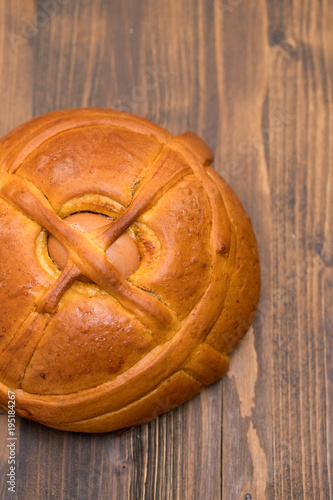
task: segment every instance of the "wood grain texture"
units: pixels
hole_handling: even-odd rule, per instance
[[[260,248],[263,285],[258,315],[245,340],[232,355],[229,374],[188,403],[149,423],[122,434],[88,435],[58,432],[28,421],[17,419],[17,495],[7,492],[7,416],[0,413],[0,498],[81,499],[246,500],[333,499],[332,473],[333,437],[332,289],[333,281],[332,159],[333,3],[329,0],[218,0],[212,1],[94,0],[0,0],[0,92],[1,98],[0,135],[33,116],[57,109],[86,106],[112,107],[144,116],[176,133],[192,130],[202,136],[215,153],[215,167],[237,192],[252,220]]]

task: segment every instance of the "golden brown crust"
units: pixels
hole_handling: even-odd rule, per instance
[[[221,191],[234,233],[235,243],[232,257],[234,269],[224,307],[219,318],[207,338],[207,342],[221,353],[229,353],[238,343],[244,335],[253,321],[258,305],[260,290],[260,267],[258,250],[256,241],[249,216],[246,213],[241,203],[231,188],[210,166],[207,171],[215,180]]]
[[[202,140],[190,132],[173,138],[167,131],[141,118],[110,110],[87,109],[55,112],[33,120],[13,131],[0,142],[0,261],[1,265],[0,310],[0,404],[6,408],[8,388],[16,391],[17,412],[21,415],[59,429],[89,432],[104,432],[150,420],[159,414],[185,401],[224,374],[228,368],[228,353],[245,333],[253,318],[259,298],[260,278],[258,252],[250,221],[236,196],[225,182],[208,166],[213,160],[212,153]],[[141,255],[140,266],[126,281],[107,258],[105,251],[125,231],[129,231],[136,239]],[[80,210],[105,214],[114,219],[108,225],[87,235],[61,219]],[[47,232],[53,234],[67,250],[69,260],[61,274],[48,255],[46,244]],[[93,284],[75,281],[82,274],[89,278]]]

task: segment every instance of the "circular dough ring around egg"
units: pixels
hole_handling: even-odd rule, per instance
[[[8,391],[15,391],[17,414],[57,429],[86,432],[105,432],[146,422],[189,399],[227,372],[229,362],[228,354],[244,335],[253,320],[259,300],[260,278],[258,251],[250,220],[232,189],[210,166],[213,160],[212,152],[199,137],[189,132],[174,137],[164,129],[144,119],[122,112],[92,108],[53,112],[24,123],[0,141],[0,405],[8,408]],[[104,250],[126,230],[136,239],[140,255],[140,266],[126,281],[108,260]],[[87,235],[61,220],[71,214],[85,211],[107,215],[113,219],[107,229]],[[61,273],[47,253],[47,236],[51,232],[67,250],[69,261]],[[77,281],[80,274],[87,276],[92,283]]]

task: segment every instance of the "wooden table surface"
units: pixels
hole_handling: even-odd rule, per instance
[[[231,356],[230,373],[189,402],[154,421],[123,434],[86,435],[56,431],[22,419],[17,419],[17,493],[7,492],[7,414],[0,415],[0,497],[26,499],[197,500],[332,499],[333,412],[332,313],[333,252],[332,183],[332,154],[333,1],[329,0],[136,0],[0,0],[0,93],[1,97],[0,136],[31,117],[56,109],[92,106],[116,108],[146,117],[177,134],[190,129],[202,136],[215,153],[215,167],[234,188],[251,217],[258,241],[262,267],[262,292],[258,315],[246,338]]]

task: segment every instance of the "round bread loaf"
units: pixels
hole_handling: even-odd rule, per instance
[[[228,354],[244,335],[254,318],[259,298],[260,278],[258,251],[250,220],[232,189],[210,166],[214,158],[206,144],[195,134],[188,132],[174,137],[164,129],[142,118],[117,111],[98,109],[78,109],[50,113],[26,122],[0,141],[0,404],[8,409],[8,391],[15,392],[16,414],[58,429],[87,432],[105,432],[146,422],[189,399],[227,372]]]

